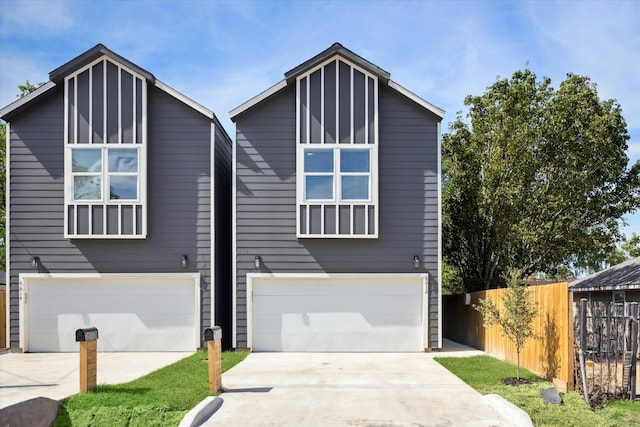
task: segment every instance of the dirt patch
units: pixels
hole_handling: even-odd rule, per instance
[[[532,382],[531,380],[524,378],[508,377],[510,378],[503,378],[501,381],[503,384],[513,386],[518,386],[522,385],[531,384]]]

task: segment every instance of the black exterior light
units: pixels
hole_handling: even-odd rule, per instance
[[[182,255],[181,262],[181,267],[183,268],[187,268],[188,266],[188,256],[186,255]]]
[[[257,255],[256,255],[254,259],[254,266],[256,270],[260,269],[261,267],[261,257]]]
[[[37,256],[33,256],[31,260],[31,268],[34,269],[39,269],[40,265],[40,258]]]
[[[420,266],[420,259],[418,255],[416,255],[413,257],[414,267],[416,269],[418,269]]]

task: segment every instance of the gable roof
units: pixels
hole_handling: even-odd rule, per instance
[[[621,290],[640,289],[640,257],[636,257],[581,279],[577,280],[569,285],[569,289],[575,292]]]
[[[34,100],[40,97],[55,87],[63,83],[66,76],[89,64],[100,57],[106,56],[114,62],[118,63],[135,72],[143,77],[151,84],[195,110],[201,114],[214,121],[215,125],[224,130],[224,128],[212,111],[188,97],[155,78],[153,74],[114,52],[102,44],[97,45],[57,68],[49,73],[49,82],[32,92],[10,104],[0,109],[0,119],[6,120],[13,114],[17,113],[23,109]]]
[[[336,42],[332,46],[296,67],[285,73],[285,79],[289,83],[295,80],[296,77],[310,69],[318,65],[332,57],[338,55],[346,59],[352,63],[364,69],[377,77],[386,84],[390,78],[390,73],[363,58]]]
[[[356,65],[377,77],[379,81],[410,99],[422,107],[431,112],[440,118],[444,118],[444,110],[437,107],[410,91],[390,79],[390,73],[361,57],[343,46],[339,43],[334,43],[332,46],[296,67],[288,71],[284,75],[285,78],[273,86],[230,111],[230,118],[234,121],[237,116],[248,110],[291,84],[294,84],[297,77],[333,57],[338,56]]]
[[[123,65],[139,74],[152,83],[156,83],[153,74],[131,62],[125,58],[112,51],[102,44],[97,45],[59,67],[49,73],[49,79],[56,83],[62,82],[66,76],[74,72],[100,57],[105,56],[122,65]]]

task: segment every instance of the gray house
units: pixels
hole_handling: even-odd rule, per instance
[[[77,328],[95,326],[100,330],[98,348],[102,351],[191,351],[201,346],[201,329],[212,324],[230,325],[231,152],[232,142],[212,112],[156,79],[154,75],[99,44],[48,74],[51,80],[37,90],[0,110],[0,117],[7,122],[7,189],[8,199],[7,235],[8,345],[28,351],[77,351],[74,332]]]
[[[441,347],[440,222],[440,123],[445,113],[391,80],[389,73],[340,45],[336,44],[286,73],[283,80],[230,112],[237,129],[234,157],[233,274],[233,346],[258,351],[420,351]]]

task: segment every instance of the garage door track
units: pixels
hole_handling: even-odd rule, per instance
[[[435,356],[463,356],[481,353],[478,351],[456,351],[452,352],[420,353],[253,353],[243,362],[223,374],[223,385],[227,390],[222,394],[223,404],[204,425],[209,426],[510,426],[514,423],[487,403],[481,395],[433,360]]]

